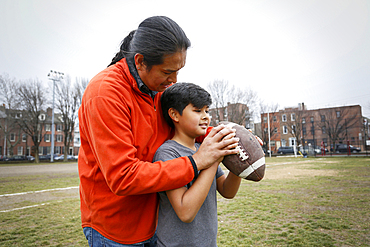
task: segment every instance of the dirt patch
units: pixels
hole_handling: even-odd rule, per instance
[[[304,177],[326,176],[337,176],[338,172],[336,171],[324,169],[320,170],[314,169],[310,169],[310,165],[304,165],[302,162],[299,167],[295,166],[296,167],[290,166],[277,166],[267,167],[264,180],[265,179],[298,179]]]

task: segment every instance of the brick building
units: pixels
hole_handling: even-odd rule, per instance
[[[17,123],[17,120],[22,119],[22,111],[5,109],[5,106],[0,106],[0,125],[2,129],[0,131],[0,155],[10,156],[13,155],[35,155],[35,148],[31,137],[25,133]],[[39,147],[39,155],[46,155],[51,153],[52,117],[52,109],[48,108],[46,112],[43,112],[39,115],[40,123],[38,127],[41,132],[41,141]],[[55,129],[54,134],[55,134],[54,143],[54,154],[65,154],[64,143],[65,135],[63,131],[64,127],[61,116],[60,114],[54,114],[54,125]],[[71,147],[70,147],[67,153],[69,154],[73,154],[73,142]],[[4,130],[8,135],[9,142],[5,142],[5,135]]]
[[[329,149],[332,144],[346,143],[358,147],[364,150],[366,146],[365,145],[364,119],[361,110],[361,106],[357,105],[349,106],[325,108],[311,110],[307,110],[303,103],[296,108],[286,108],[277,112],[269,113],[270,133],[270,140],[271,150],[275,153],[280,146],[320,146],[324,145]],[[266,146],[268,142],[266,138],[268,131],[268,121],[267,112],[261,115],[261,129],[264,142]]]
[[[231,104],[233,103],[228,103],[227,106],[218,108],[211,108],[209,111],[211,118],[210,126],[216,126],[222,121],[227,121],[236,123],[250,129],[254,130],[254,123],[250,113],[249,110],[248,106],[245,104],[237,103]]]

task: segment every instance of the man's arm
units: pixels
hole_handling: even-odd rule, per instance
[[[192,222],[205,200],[207,196],[211,186],[216,173],[219,162],[215,162],[211,167],[201,171],[198,177],[190,188],[182,187],[177,189],[166,191],[169,200],[177,215],[183,222],[188,223]]]

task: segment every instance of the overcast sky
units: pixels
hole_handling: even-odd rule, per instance
[[[278,103],[280,108],[296,106],[302,101],[310,109],[361,104],[364,116],[370,117],[370,0],[273,0],[267,1],[251,0],[197,1],[153,0],[26,0],[0,0],[0,74],[7,73],[11,77],[21,80],[36,78],[50,84],[47,75],[50,70],[60,71],[75,77],[91,78],[107,66],[117,51],[121,40],[145,18],[155,15],[165,15],[176,21],[184,30],[193,45],[188,51],[186,66],[180,71],[178,81],[192,82],[205,87],[207,83],[217,80],[225,80],[240,87],[249,87],[257,93],[258,97],[266,103]]]

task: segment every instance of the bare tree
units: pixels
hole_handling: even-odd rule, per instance
[[[253,109],[257,99],[257,95],[252,89],[246,88],[243,89],[233,86],[228,90],[228,103],[228,111],[229,121],[242,125],[249,122],[254,113]]]
[[[84,78],[76,78],[74,86],[76,91],[77,91],[77,94],[80,100],[79,102],[79,106],[81,103],[82,97],[85,90],[88,84],[89,80],[90,79]]]
[[[207,85],[207,91],[211,94],[213,103],[211,107],[215,110],[215,119],[211,120],[217,123],[218,122],[227,120],[244,126],[248,125],[249,121],[252,117],[254,112],[253,109],[256,103],[257,97],[255,92],[248,88],[240,88],[230,84],[224,80],[215,80]]]
[[[7,146],[9,151],[9,155],[13,156],[14,152],[13,151],[15,146],[20,142],[21,138],[21,130],[17,128],[17,121],[18,113],[15,108],[17,100],[17,92],[18,82],[14,78],[10,78],[6,73],[2,77],[0,74],[0,98],[4,103],[3,121],[0,121],[0,132],[4,137]],[[6,155],[6,149],[4,145],[4,155]],[[12,138],[14,134],[14,140]],[[15,138],[16,135],[19,138]]]
[[[319,113],[321,117],[321,121],[315,125],[322,131],[327,134],[330,141],[333,146],[333,151],[335,151],[335,144],[344,139],[349,139],[347,134],[349,129],[359,124],[359,119],[361,119],[360,112],[353,112],[347,107],[337,107],[339,108],[319,109]]]
[[[36,79],[26,81],[19,85],[17,92],[19,109],[22,110],[22,117],[19,122],[21,128],[27,135],[31,136],[33,142],[35,147],[35,162],[38,163],[39,161],[39,147],[41,142],[43,138],[43,131],[45,123],[46,118],[43,113],[47,102],[45,90],[41,81]]]
[[[60,81],[60,82],[56,87],[56,107],[59,111],[61,115],[62,120],[64,127],[63,132],[64,130],[64,151],[65,149],[64,161],[67,161],[67,156],[69,148],[73,143],[73,134],[74,130],[77,120],[77,113],[81,98],[81,93],[83,93],[83,85],[85,85],[81,83],[85,81],[75,82],[72,87],[71,77],[67,75],[65,79]]]
[[[216,110],[216,115],[217,121],[222,121],[220,114],[220,110],[226,106],[227,102],[227,94],[229,89],[229,85],[228,81],[222,80],[216,80],[212,82],[207,84],[207,89],[210,94],[211,94],[212,98],[212,106],[214,106]]]
[[[288,130],[291,134],[296,140],[296,145],[299,146],[301,145],[302,139],[302,132],[303,126],[302,121],[305,116],[305,111],[304,109],[294,108],[290,111],[287,111],[288,114],[290,114],[290,116],[287,116],[287,120],[286,125]]]

